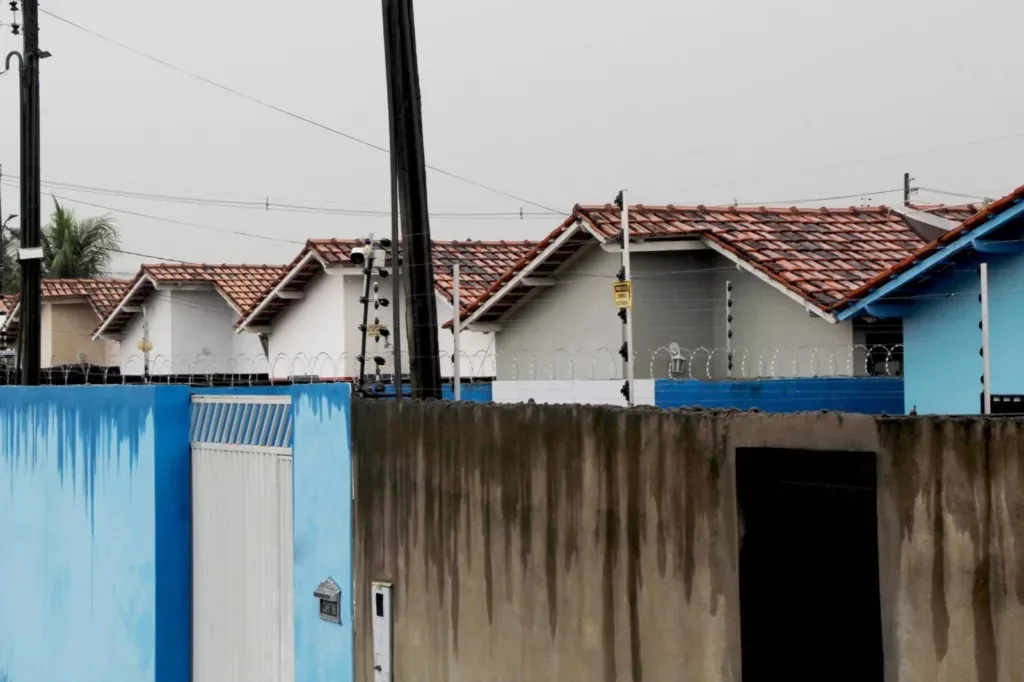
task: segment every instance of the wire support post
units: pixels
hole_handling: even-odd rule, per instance
[[[613,284],[615,305],[618,310],[618,315],[622,323],[622,344],[619,351],[621,357],[624,382],[621,392],[628,406],[633,406],[635,402],[634,378],[635,374],[633,346],[633,322],[632,317],[633,295],[629,247],[630,243],[629,226],[629,208],[626,196],[626,190],[621,190],[614,201],[621,213],[621,229],[619,235],[621,246],[621,267]]]
[[[391,334],[388,326],[380,321],[380,309],[390,307],[391,301],[381,295],[380,283],[374,279],[387,279],[390,273],[384,266],[386,262],[386,251],[392,244],[388,238],[374,241],[372,233],[362,248],[353,250],[350,261],[363,267],[363,291],[359,301],[363,308],[362,320],[358,327],[360,334],[360,352],[357,357],[358,371],[356,382],[357,390],[362,394],[377,397],[384,393],[383,366],[388,362],[381,352],[379,345],[382,338],[386,348]],[[371,386],[367,380],[366,364],[368,360],[373,362],[373,379]],[[368,339],[373,339],[374,349],[373,354],[368,354]],[[396,394],[401,392],[400,380],[395,386]],[[370,320],[372,307],[372,323]]]

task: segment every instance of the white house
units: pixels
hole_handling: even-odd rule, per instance
[[[362,269],[350,261],[351,250],[363,245],[362,240],[311,239],[273,286],[244,313],[236,329],[241,337],[259,333],[268,337],[268,353],[273,377],[310,376],[345,378],[357,376],[362,333],[359,328],[363,313],[364,278]],[[453,263],[460,262],[460,301],[464,307],[483,294],[507,271],[532,251],[534,244],[527,242],[434,241],[432,246],[436,288],[435,299],[439,322],[453,317],[451,272]],[[483,333],[463,333],[460,339],[460,369],[463,377],[494,377],[494,334]],[[372,281],[391,305],[375,313],[381,324],[393,329],[394,311],[398,309],[403,327],[403,338],[409,339],[404,291],[397,306],[393,300],[393,280],[374,277]],[[438,337],[443,377],[454,374],[454,339],[451,330],[441,329]],[[391,373],[393,353],[390,340],[368,341],[368,351],[389,359],[382,371]],[[402,350],[403,371],[408,371],[408,341]]]
[[[898,373],[902,338],[900,327],[863,318],[839,322],[832,311],[847,293],[909,255],[924,243],[902,212],[884,207],[799,209],[793,208],[634,206],[630,210],[634,377],[639,378],[687,377],[699,379]],[[623,328],[612,293],[621,264],[620,210],[613,206],[577,206],[570,217],[538,244],[532,255],[503,276],[491,294],[480,298],[462,314],[463,330],[496,334],[498,380],[620,379]]]
[[[95,331],[94,338],[120,341],[119,363],[122,373],[131,375],[152,374],[267,373],[269,366],[259,335],[236,335],[233,328],[241,312],[252,305],[284,272],[284,267],[265,265],[161,264],[142,265],[142,267]]]

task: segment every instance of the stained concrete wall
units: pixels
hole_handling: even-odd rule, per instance
[[[628,411],[601,407],[355,401],[353,408],[356,508],[357,681],[372,681],[370,581],[394,582],[395,678],[437,682],[465,680],[737,681],[741,680],[735,451],[741,447],[761,447],[878,452],[880,570],[886,682],[1005,682],[1024,679],[1024,505],[1021,422],[801,414]]]

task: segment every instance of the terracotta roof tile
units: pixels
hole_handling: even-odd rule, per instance
[[[886,282],[900,275],[931,254],[973,230],[983,225],[990,219],[999,215],[1024,199],[1024,186],[1021,186],[1006,196],[986,206],[977,206],[973,205],[958,207],[933,206],[915,207],[952,220],[961,220],[961,224],[943,235],[939,239],[919,247],[883,271],[874,273],[847,292],[842,301],[837,302],[832,308],[837,309],[845,307],[857,301]]]
[[[439,293],[450,300],[453,292],[452,266],[457,260],[460,264],[460,300],[465,306],[487,291],[489,287],[533,248],[534,244],[527,241],[448,241],[436,240],[432,242],[435,285]],[[301,290],[322,266],[349,263],[351,252],[365,243],[364,239],[311,239],[287,267],[243,312],[241,320],[249,318],[264,299],[291,273],[288,283],[288,289]],[[250,325],[265,325],[274,319],[279,312],[292,303],[292,299],[275,299],[262,307],[257,319],[251,320]],[[315,260],[306,260],[311,253],[315,255]]]
[[[826,309],[838,303],[870,278],[898,263],[924,244],[896,212],[885,206],[838,208],[707,206],[636,206],[630,208],[630,229],[633,240],[678,239],[703,239],[714,247],[744,261],[814,305]],[[572,216],[559,226],[477,300],[463,311],[464,319],[479,309],[578,220],[590,234],[605,240],[616,238],[621,228],[619,208],[608,205],[576,206]],[[976,213],[975,206],[913,206],[916,210],[925,210],[957,223]],[[501,294],[511,300],[493,308],[482,321],[497,317],[529,290],[524,286]],[[576,235],[548,257],[562,259],[587,241]]]
[[[152,291],[155,284],[170,285],[183,285],[205,283],[210,285],[216,290],[238,311],[245,310],[261,297],[262,292],[278,280],[284,271],[284,267],[276,265],[159,263],[142,265],[135,277],[127,285],[99,326],[106,333],[116,334],[125,328],[134,314],[116,308],[120,305],[140,305]]]

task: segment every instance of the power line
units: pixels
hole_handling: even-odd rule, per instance
[[[340,136],[353,142],[384,153],[391,154],[389,149],[349,133],[340,130],[235,89],[193,72],[177,66],[165,60],[147,53],[44,9],[39,9],[41,13],[109,43],[131,52],[136,55],[228,93],[294,119]],[[564,215],[562,212],[539,203],[438,167],[426,164],[426,168],[445,176],[535,207],[540,208],[555,214]]]
[[[220,228],[142,213],[89,202],[75,198],[70,198],[55,194],[50,195],[56,199],[73,202],[107,211],[140,217],[193,228],[259,239],[276,242],[300,245],[306,244],[304,241],[292,240],[225,228]],[[12,187],[17,187],[17,183],[12,183],[4,179],[1,184]]]
[[[363,217],[391,218],[391,211],[351,208],[343,208],[295,203],[272,202],[269,197],[261,199],[218,199],[198,196],[143,192],[132,190],[78,184],[59,181],[44,181],[43,185],[71,191],[159,202],[177,203],[226,208],[252,209],[262,211],[278,211],[333,214]],[[431,217],[440,218],[472,218],[477,219],[542,217],[548,220],[554,216],[547,212],[511,212],[505,211],[485,212],[450,212],[430,213]],[[6,178],[16,178],[19,176],[7,174]]]

